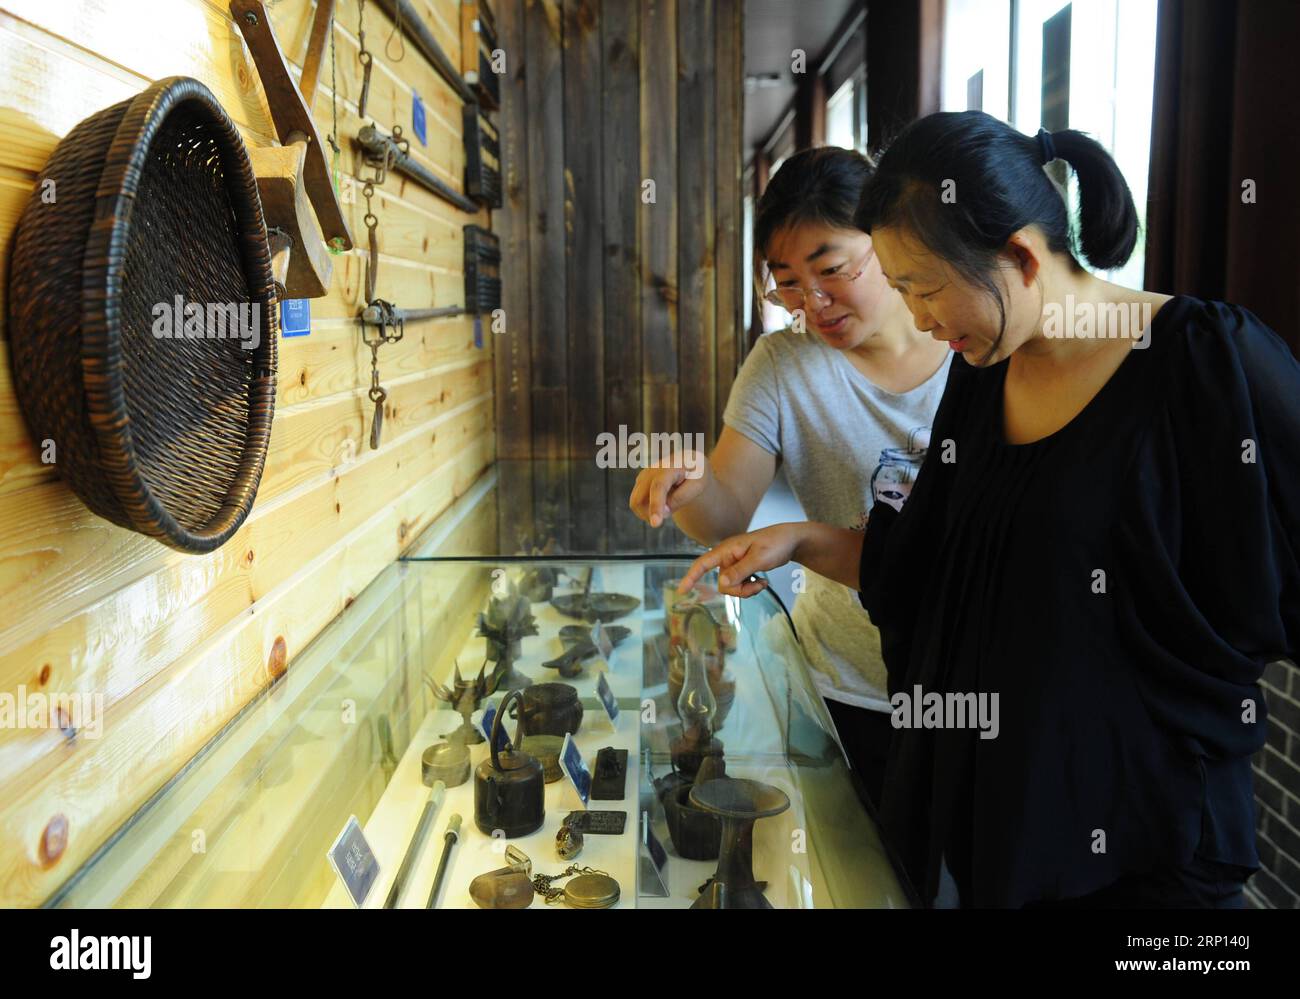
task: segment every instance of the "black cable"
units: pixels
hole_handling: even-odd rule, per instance
[[[773,597],[784,614],[797,643],[799,642],[799,637],[790,613],[766,572],[754,573],[751,578],[763,581],[767,583],[766,591]]]

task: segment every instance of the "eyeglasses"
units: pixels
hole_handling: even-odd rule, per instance
[[[864,273],[874,252],[874,246],[870,246],[854,273],[840,272],[823,277],[821,284],[807,291],[799,286],[773,288],[765,293],[764,297],[767,301],[790,311],[803,308],[807,295],[816,296],[828,303]]]

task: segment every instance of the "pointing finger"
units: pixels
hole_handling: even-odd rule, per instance
[[[688,592],[705,573],[724,564],[734,561],[737,556],[732,550],[732,541],[728,539],[696,559],[688,570],[678,587],[677,591],[680,595]]]

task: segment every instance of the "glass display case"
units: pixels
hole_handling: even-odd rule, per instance
[[[650,528],[629,509],[628,500],[639,474],[638,469],[600,468],[590,460],[547,460],[499,459],[442,517],[413,543],[406,558],[559,555],[575,556],[666,557],[700,554],[704,549],[670,521],[658,528]]]
[[[683,598],[674,591],[690,557],[641,554],[623,557],[481,557],[439,554],[432,543],[414,546],[420,554],[390,566],[250,705],[138,813],[48,902],[58,906],[347,907],[354,904],[326,855],[354,816],[378,868],[362,907],[431,907],[905,907],[912,901],[850,773],[783,606],[767,592],[746,600],[718,596],[707,579]],[[480,725],[501,707],[495,760]],[[458,814],[460,835],[449,845],[445,830]],[[579,789],[589,778],[592,792],[585,804]],[[431,783],[444,785],[430,808]],[[436,898],[429,899],[445,851]]]

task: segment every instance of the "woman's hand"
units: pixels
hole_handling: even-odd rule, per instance
[[[750,579],[755,573],[776,568],[792,560],[808,524],[785,523],[729,538],[695,560],[679,585],[678,593],[686,593],[708,570],[720,568],[718,580],[720,593],[748,598],[768,587],[767,581]]]
[[[629,507],[641,519],[653,527],[659,527],[675,512],[698,498],[707,489],[712,473],[704,453],[684,450],[671,467],[651,467],[640,472],[629,499]]]

